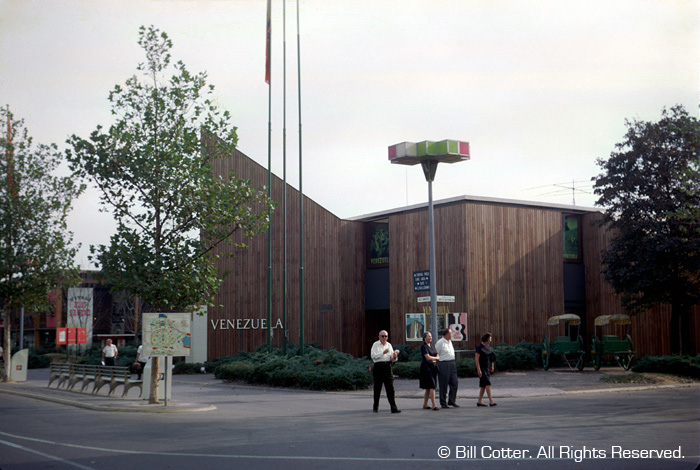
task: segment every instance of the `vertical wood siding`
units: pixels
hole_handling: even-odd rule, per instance
[[[355,255],[364,251],[362,224],[358,222],[344,222],[305,196],[304,204],[304,342],[317,344],[324,348],[335,348],[356,354],[362,353],[356,345],[356,333],[364,331],[364,258]],[[220,270],[230,272],[215,299],[217,307],[209,309],[208,342],[208,357],[217,357],[234,354],[240,351],[252,351],[267,343],[267,334],[264,328],[234,329],[226,322],[227,329],[214,329],[213,325],[222,320],[247,319],[266,319],[267,312],[267,234],[262,234],[249,241],[238,234],[235,241],[247,243],[248,250],[235,249],[236,258],[223,258],[219,263]],[[299,266],[299,191],[287,185],[287,344],[299,344]],[[273,175],[272,188],[272,199],[279,204],[272,216],[272,325],[282,318],[283,258],[282,254],[283,226],[282,196],[283,182]],[[267,183],[267,170],[236,150],[232,158],[216,159],[214,171],[218,174],[227,175],[232,172],[239,178],[250,180],[253,188],[262,189]],[[282,347],[284,330],[278,328],[273,330],[273,347]],[[230,247],[221,247],[218,252],[227,251]],[[248,322],[249,327],[260,323]]]
[[[561,209],[485,201],[462,200],[435,207],[437,294],[455,296],[455,303],[438,303],[439,311],[467,312],[467,340],[457,345],[473,349],[484,332],[492,332],[496,343],[540,342],[547,331],[546,321],[551,316],[564,313],[562,214]],[[313,201],[304,197],[304,341],[364,357],[375,336],[366,331],[365,293],[366,245],[363,222],[341,220]],[[219,268],[230,272],[215,299],[217,307],[209,309],[208,356],[213,358],[256,349],[266,344],[266,331],[258,323],[266,318],[267,280],[267,234],[248,240],[237,234],[236,241],[247,243],[249,250],[235,249],[237,257],[220,259]],[[428,294],[413,292],[413,272],[429,269],[427,208],[388,214],[390,242],[390,335],[394,344],[405,343],[405,314],[422,312],[429,304],[417,302],[417,298]],[[585,314],[588,336],[593,335],[596,315],[623,313],[619,298],[601,275],[600,252],[609,242],[611,234],[597,224],[600,214],[580,210],[582,217],[582,245],[586,295]],[[288,185],[287,274],[287,337],[289,343],[299,343],[299,192]],[[634,318],[631,333],[638,354],[668,354],[670,306],[659,306]],[[282,180],[273,176],[272,199],[280,204],[272,216],[272,324],[282,318]],[[250,180],[254,188],[261,189],[267,184],[267,170],[236,150],[232,158],[216,159],[214,172],[223,176],[233,172],[238,177]],[[259,327],[246,329],[235,328],[237,319],[256,319]],[[700,307],[695,307],[693,327],[696,337],[700,337]],[[282,346],[283,329],[274,329],[273,346]],[[213,329],[223,320],[227,329]]]

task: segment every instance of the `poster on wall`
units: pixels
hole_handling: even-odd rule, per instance
[[[452,341],[467,341],[467,313],[447,313],[447,319],[448,327],[452,329]]]
[[[422,336],[425,329],[425,314],[417,313],[407,313],[406,316],[406,341],[422,341]]]
[[[66,328],[84,328],[86,331],[85,336],[88,347],[92,344],[93,326],[93,288],[69,288],[67,294],[67,309]],[[70,339],[67,344],[71,344]]]
[[[441,313],[437,313],[437,333],[433,333],[433,344],[441,337],[441,333],[444,329],[446,324],[445,321],[445,314]],[[427,331],[431,331],[431,327],[432,323],[431,314],[427,313],[425,317],[427,327]]]

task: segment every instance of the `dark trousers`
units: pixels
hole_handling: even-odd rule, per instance
[[[105,357],[104,361],[106,366],[116,366],[115,359],[115,357]]]
[[[439,360],[437,364],[439,372],[439,398],[441,405],[452,404],[456,402],[458,386],[458,380],[456,363],[453,361],[444,362]],[[449,385],[449,400],[447,391]]]
[[[376,362],[373,368],[374,390],[374,400],[373,409],[377,410],[379,406],[379,401],[382,389],[382,385],[384,385],[389,403],[392,411],[397,409],[397,406],[395,402],[395,392],[393,384],[392,364],[388,362]]]

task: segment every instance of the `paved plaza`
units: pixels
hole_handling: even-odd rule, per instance
[[[215,468],[365,468],[374,464],[386,468],[421,468],[427,465],[443,468],[575,468],[694,469],[700,461],[700,386],[696,384],[607,384],[599,379],[622,373],[619,369],[575,371],[559,370],[504,373],[494,375],[493,388],[497,407],[476,408],[478,378],[460,379],[459,408],[435,411],[421,409],[422,395],[416,380],[396,380],[397,402],[403,413],[391,414],[383,396],[378,414],[371,413],[372,391],[318,392],[224,383],[211,375],[173,376],[173,395],[167,406],[146,404],[133,388],[126,398],[46,388],[49,370],[31,370],[26,383],[0,384],[0,470],[34,469]]]

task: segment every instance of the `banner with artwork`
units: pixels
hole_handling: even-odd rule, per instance
[[[468,337],[467,336],[467,313],[447,313],[447,319],[448,327],[452,329],[452,341],[466,341]]]
[[[67,294],[67,310],[66,327],[70,329],[73,328],[84,328],[87,347],[90,347],[92,343],[93,327],[93,288],[69,288]]]

